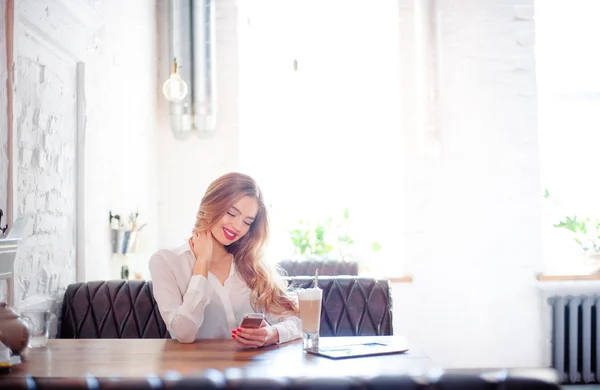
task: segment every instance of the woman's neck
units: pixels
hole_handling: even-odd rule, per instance
[[[213,237],[213,254],[212,263],[221,263],[221,262],[230,260],[231,256],[231,255],[224,246],[215,239]]]

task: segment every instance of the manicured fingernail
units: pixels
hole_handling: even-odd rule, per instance
[[[236,331],[240,332],[241,330],[241,328],[237,328]]]
[[[236,336],[235,333],[234,335],[233,333],[232,338],[234,338],[235,340]]]
[[[237,330],[233,330],[232,333],[232,334],[236,334],[237,332]]]

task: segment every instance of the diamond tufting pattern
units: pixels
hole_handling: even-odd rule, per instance
[[[61,323],[59,337],[64,338],[170,338],[153,297],[151,282],[134,280],[130,281],[119,280],[99,281],[83,283],[77,283],[69,285],[65,294],[62,309]]]
[[[63,302],[59,338],[170,338],[162,319],[152,293],[152,281],[137,281],[112,280],[72,284],[68,286]],[[319,286],[323,291],[323,302],[321,318],[321,336],[353,336],[392,335],[392,304],[388,280],[350,276],[319,276]],[[312,287],[313,278],[309,276],[286,277],[292,289]]]
[[[329,336],[372,336],[393,335],[392,322],[392,304],[390,287],[387,279],[380,279],[352,276],[319,276],[318,281],[319,287],[323,290],[320,335],[324,337]],[[286,277],[291,289],[308,288],[313,286],[313,277],[307,276]]]
[[[305,260],[301,261],[295,260],[284,260],[278,263],[281,268],[285,271],[287,276],[307,276],[314,275],[316,269],[319,269],[319,275],[329,275],[333,276],[340,275],[358,275],[358,263],[354,261],[322,260]]]

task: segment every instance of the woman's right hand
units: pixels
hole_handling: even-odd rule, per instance
[[[209,268],[213,255],[213,238],[210,230],[202,233],[194,233],[190,240],[190,247],[196,259],[193,271],[193,275],[203,275],[207,277]]]

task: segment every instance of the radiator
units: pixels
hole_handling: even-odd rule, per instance
[[[552,367],[557,370],[562,383],[600,383],[600,296],[594,295],[583,295],[581,296],[555,296],[548,299],[552,309]]]

